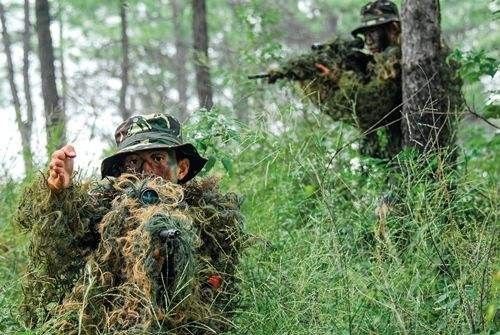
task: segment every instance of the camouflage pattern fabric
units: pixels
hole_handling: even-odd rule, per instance
[[[352,35],[356,37],[358,34],[362,33],[368,29],[376,27],[391,22],[399,22],[399,12],[396,4],[391,1],[385,0],[376,0],[368,3],[362,7],[360,12],[362,24],[352,31]]]

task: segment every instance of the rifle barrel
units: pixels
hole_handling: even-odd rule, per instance
[[[268,78],[270,77],[270,74],[266,73],[262,73],[262,74],[249,75],[247,78],[251,80],[255,79],[259,79]]]

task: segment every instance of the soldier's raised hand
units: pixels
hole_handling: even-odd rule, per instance
[[[76,157],[76,153],[74,147],[68,144],[63,147],[52,154],[51,159],[49,166],[49,177],[47,181],[50,189],[54,192],[58,192],[64,189],[69,187],[71,183],[71,177],[73,172],[74,162],[74,158]]]

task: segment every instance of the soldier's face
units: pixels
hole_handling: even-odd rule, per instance
[[[375,27],[364,32],[365,39],[365,43],[370,52],[375,53],[382,52],[387,46],[388,42],[388,38],[385,29],[382,27]]]
[[[184,159],[177,161],[173,154],[168,152],[165,150],[147,150],[129,154],[124,158],[123,165],[125,171],[130,173],[143,174],[153,176],[158,176],[170,181],[175,182],[185,177],[189,169],[189,159]]]

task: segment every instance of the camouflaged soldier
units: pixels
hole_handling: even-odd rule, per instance
[[[371,2],[362,7],[361,12],[362,24],[351,32],[354,37],[363,36],[367,52],[373,56],[372,60],[368,64],[366,77],[352,71],[339,71],[329,68],[323,64],[315,64],[323,78],[329,78],[331,83],[325,82],[318,90],[319,99],[315,101],[322,110],[336,119],[346,120],[359,128],[361,135],[360,152],[365,155],[377,158],[391,158],[400,151],[402,134],[400,124],[400,105],[402,100],[401,81],[400,21],[397,6],[391,1],[384,0]]]
[[[123,122],[116,131],[117,152],[101,161],[101,181],[80,181],[72,167],[77,152],[68,144],[52,155],[48,176],[35,179],[23,194],[15,221],[31,233],[28,264],[23,281],[23,298],[21,313],[29,327],[40,327],[43,334],[81,334],[112,333],[129,334],[167,332],[174,334],[203,334],[224,331],[231,327],[230,318],[238,300],[235,273],[244,239],[239,197],[232,193],[221,194],[214,178],[194,179],[208,160],[200,156],[193,144],[183,142],[180,123],[169,115],[155,114],[134,116]]]
[[[126,172],[155,175],[176,183],[184,183],[188,181],[201,171],[207,160],[199,155],[195,147],[189,143],[183,143],[180,124],[176,119],[170,116],[157,115],[148,117],[140,116],[135,116],[128,119],[119,126],[115,133],[115,138],[118,149],[117,153],[103,160],[101,167],[102,179],[108,176],[117,177],[122,173]],[[70,186],[73,172],[73,160],[77,155],[72,145],[67,145],[53,153],[49,167],[49,177],[47,181],[50,188],[54,193]]]

